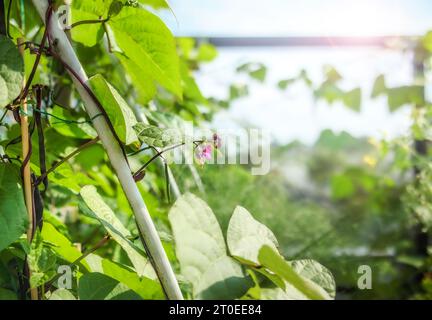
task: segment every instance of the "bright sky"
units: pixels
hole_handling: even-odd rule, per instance
[[[217,60],[204,68],[197,76],[202,89],[206,95],[225,97],[228,86],[239,79],[234,70],[240,63],[253,61],[265,63],[269,70],[268,79],[264,85],[252,83],[250,96],[236,102],[229,110],[218,114],[214,123],[217,128],[234,128],[240,123],[253,127],[260,127],[269,131],[275,140],[285,144],[297,138],[306,143],[313,143],[324,129],[329,128],[337,132],[344,130],[356,136],[374,136],[380,138],[384,135],[395,136],[405,132],[410,127],[409,106],[395,113],[389,113],[385,98],[370,100],[370,93],[375,77],[381,73],[388,77],[390,85],[403,85],[412,83],[412,57],[406,53],[369,48],[221,48]],[[432,28],[432,0],[203,0],[170,0],[176,19],[170,13],[164,12],[164,18],[176,35],[183,36],[293,36],[419,35]],[[339,104],[331,106],[313,100],[310,90],[300,86],[282,93],[276,85],[279,80],[295,76],[303,67],[316,81],[322,77],[322,66],[329,63],[336,67],[346,79],[344,84],[347,89],[360,86],[364,89],[362,112],[356,113]]]
[[[166,20],[177,35],[202,36],[259,36],[314,35],[375,35],[404,34],[415,35],[423,33],[432,26],[432,0],[265,0],[169,0],[178,22],[170,15],[166,15]]]

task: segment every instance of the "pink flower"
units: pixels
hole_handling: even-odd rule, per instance
[[[212,155],[212,146],[209,144],[207,144],[204,148],[202,152],[204,158],[208,160],[210,160]]]
[[[210,144],[205,144],[197,147],[196,152],[196,157],[198,161],[200,164],[204,164],[207,160],[210,160],[212,156],[213,146]]]

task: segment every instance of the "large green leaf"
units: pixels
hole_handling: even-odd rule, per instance
[[[275,250],[277,250],[278,244],[277,240],[272,231],[262,224],[255,220],[249,212],[245,208],[238,206],[235,210],[230,220],[227,235],[227,242],[230,253],[241,260],[254,265],[259,265],[258,256],[259,251],[263,245],[267,245],[271,247]]]
[[[184,142],[183,136],[180,130],[175,128],[162,128],[142,123],[137,123],[134,127],[140,141],[150,146],[163,148]]]
[[[188,281],[192,282],[194,297],[200,299],[233,299],[241,297],[248,289],[251,284],[248,278],[245,277],[239,264],[227,255],[225,242],[218,222],[212,211],[205,202],[192,194],[188,193],[178,199],[172,208],[169,213],[169,220],[172,227],[176,245],[176,254],[180,264],[182,273]]]
[[[24,73],[24,63],[22,57],[13,41],[2,35],[0,35],[0,108],[4,107],[13,101],[20,93],[23,85]]]
[[[120,61],[131,80],[137,93],[139,102],[145,105],[155,96],[157,91],[151,76],[149,75],[144,75],[144,71],[132,60],[127,56],[125,54],[116,52],[115,54]]]
[[[137,121],[131,109],[115,88],[108,83],[102,76],[98,74],[90,78],[89,82],[96,96],[99,100],[104,108],[117,134],[121,141],[128,145],[137,141],[138,139],[133,128]]]
[[[287,282],[288,288],[286,288],[287,293],[294,288],[297,290],[308,299],[317,300],[330,299],[330,297],[325,290],[312,281],[301,276],[288,262],[284,260],[282,256],[272,248],[268,246],[263,246],[259,253],[258,258],[261,265],[278,275]]]
[[[26,208],[25,205],[22,188],[20,184],[20,174],[18,169],[14,165],[8,164],[0,164],[0,252],[19,238],[24,233],[25,233],[28,221]]]
[[[81,277],[79,281],[78,293],[80,300],[140,300],[140,296],[133,291],[124,284],[108,276],[101,273],[94,272],[85,274]]]
[[[158,83],[181,98],[182,93],[179,69],[179,63],[174,38],[171,32],[157,16],[143,9],[129,7],[125,7],[118,15],[110,19],[109,23],[115,36],[116,43],[122,51],[136,66],[136,73],[141,75],[141,79],[146,79],[144,83],[150,83],[154,86]],[[131,80],[138,80],[139,76],[134,76]],[[149,88],[150,92],[154,92],[154,88]]]
[[[217,259],[213,260],[211,264],[201,275],[200,280],[194,287],[194,294],[197,299],[211,300],[226,299],[236,299],[244,295],[252,285],[252,281],[244,275],[241,265],[232,258],[228,256],[222,256]]]
[[[128,239],[131,235],[130,231],[124,227],[120,220],[116,216],[114,213],[97,192],[96,188],[93,186],[86,186],[81,189],[80,194],[88,208],[88,209],[82,206],[83,211],[99,221],[113,239],[115,241],[123,248],[134,266],[138,275],[142,276],[144,275],[153,279],[157,278],[149,261],[144,256],[144,252],[136,246]]]
[[[85,260],[89,264],[92,271],[102,273],[124,284],[138,294],[144,299],[164,299],[165,297],[161,286],[158,280],[151,279],[147,277],[139,277],[136,272],[132,271],[129,267],[111,261],[107,259],[104,259],[94,254],[90,254]]]

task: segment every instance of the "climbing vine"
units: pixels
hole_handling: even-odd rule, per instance
[[[212,45],[182,38],[176,39],[155,12],[159,9],[170,9],[165,1],[76,0],[72,2],[43,0],[25,1],[7,1],[0,9],[5,18],[0,37],[0,157],[0,299],[240,299],[331,299],[335,297],[335,283],[329,270],[313,260],[287,261],[280,253],[275,235],[242,207],[232,208],[233,212],[227,231],[223,233],[210,207],[198,197],[179,188],[165,156],[171,151],[191,144],[196,162],[183,169],[197,179],[196,167],[203,167],[225,143],[216,132],[209,136],[187,137],[178,130],[182,123],[190,120],[196,125],[205,125],[220,108],[226,108],[230,101],[219,101],[203,95],[193,75],[200,65],[213,60],[218,54]],[[261,78],[260,71],[254,70],[252,74]],[[239,71],[249,71],[244,65]]]

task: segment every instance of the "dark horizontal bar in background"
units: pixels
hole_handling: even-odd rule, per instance
[[[391,47],[394,43],[411,41],[416,37],[396,36],[382,36],[380,37],[219,37],[197,38],[199,40],[205,40],[218,47],[321,47],[342,46],[347,47],[351,46],[356,47]]]

